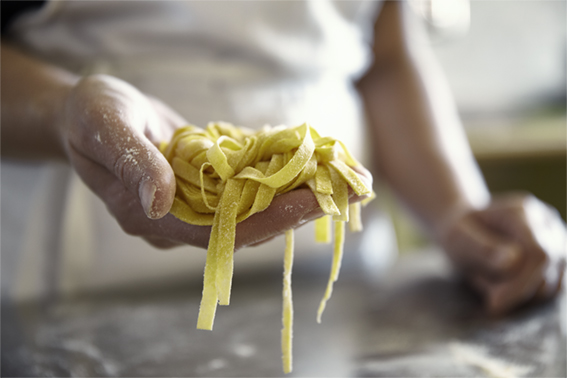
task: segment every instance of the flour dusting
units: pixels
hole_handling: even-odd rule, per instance
[[[534,367],[518,365],[490,355],[485,348],[475,345],[455,342],[450,344],[450,350],[455,358],[469,365],[483,370],[489,377],[498,378],[514,378],[520,376],[524,376],[530,373]]]

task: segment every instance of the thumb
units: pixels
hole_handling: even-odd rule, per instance
[[[169,212],[175,195],[175,175],[166,159],[143,133],[158,123],[158,116],[146,97],[130,85],[117,79],[108,77],[84,78],[76,90],[78,100],[74,104],[76,109],[81,110],[71,133],[70,145],[78,153],[104,167],[111,173],[137,198],[145,213],[151,219],[161,218]],[[96,102],[91,100],[93,92],[97,94]]]
[[[157,151],[146,151],[149,158],[140,160],[140,164],[143,168],[138,172],[131,172],[129,178],[123,181],[130,190],[136,190],[138,194],[141,204],[148,218],[155,219],[161,218],[167,214],[172,206],[175,194],[175,178],[169,164],[161,154]]]
[[[168,213],[172,205],[175,193],[175,176],[168,162],[155,146],[143,135],[125,126],[116,137],[106,140],[104,135],[100,136],[103,151],[100,155],[101,163],[120,180],[127,189],[137,197],[146,215],[152,219],[159,219]]]

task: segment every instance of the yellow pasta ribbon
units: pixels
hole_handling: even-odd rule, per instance
[[[351,230],[361,230],[360,203],[348,205],[349,187],[358,195],[375,195],[352,169],[359,164],[341,142],[330,137],[322,137],[308,124],[291,127],[265,127],[258,132],[221,122],[208,124],[205,130],[192,125],[176,130],[169,143],[161,142],[160,149],[171,165],[177,181],[176,195],[170,212],[179,219],[190,224],[212,226],[204,275],[203,291],[197,324],[198,329],[212,330],[217,305],[228,305],[230,301],[236,224],[267,208],[275,197],[297,188],[306,187],[310,188],[326,216],[316,220],[316,241],[326,243],[331,241],[331,222],[335,223],[333,262],[328,284],[317,315],[319,321],[338,275],[343,251],[344,223],[351,219]],[[293,313],[291,290],[291,271],[293,260],[293,230],[287,230],[286,235],[286,247],[284,257],[282,356],[284,372],[289,373],[292,367],[292,356],[291,352]]]
[[[328,214],[324,216],[319,218],[315,220],[315,241],[319,243],[323,243],[327,244],[331,242],[331,234],[330,230],[331,224],[331,218]]]
[[[360,202],[358,202],[349,205],[349,227],[351,232],[360,232],[364,229],[363,228],[361,217],[361,206]]]
[[[283,290],[283,309],[282,324],[283,324],[281,341],[282,345],[282,360],[284,373],[289,373],[292,369],[292,347],[293,311],[292,295],[291,282],[291,275],[293,263],[293,255],[294,249],[293,236],[293,230],[289,230],[285,232],[286,242],[286,247],[284,257]]]
[[[327,287],[323,298],[319,306],[317,316],[317,322],[321,324],[321,317],[324,311],[327,302],[330,298],[332,293],[333,287],[334,282],[337,281],[340,269],[343,254],[344,232],[344,221],[335,221],[335,233],[334,250],[331,271],[328,281]]]

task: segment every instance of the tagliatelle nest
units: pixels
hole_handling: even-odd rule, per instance
[[[217,303],[221,305],[229,305],[233,268],[233,260],[236,224],[267,208],[275,196],[306,186],[311,189],[326,216],[316,220],[316,242],[330,242],[331,217],[335,224],[335,240],[332,268],[327,289],[319,308],[317,319],[319,323],[326,302],[331,294],[333,282],[337,279],[341,260],[344,235],[344,222],[350,221],[352,231],[362,230],[360,219],[360,203],[348,204],[348,186],[358,195],[372,195],[371,191],[351,168],[359,165],[344,145],[338,140],[328,137],[322,137],[308,124],[288,128],[281,126],[254,131],[224,123],[210,123],[205,130],[192,125],[177,130],[169,143],[164,143],[160,148],[170,163],[176,176],[177,189],[171,213],[180,220],[195,225],[212,225],[204,276],[204,286],[197,326],[200,329],[212,330]],[[293,257],[293,231],[286,231],[286,248],[284,260],[284,302],[282,340],[284,372],[291,372],[291,340],[292,330],[291,273]]]

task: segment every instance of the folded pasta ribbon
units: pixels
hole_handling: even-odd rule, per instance
[[[177,130],[169,143],[162,143],[161,150],[171,165],[176,176],[177,189],[171,213],[180,220],[191,224],[212,226],[205,267],[203,291],[197,325],[199,329],[212,330],[217,304],[228,305],[230,301],[236,224],[267,208],[276,196],[300,187],[307,187],[312,190],[321,208],[326,215],[315,222],[317,242],[329,243],[331,239],[331,222],[335,223],[333,263],[327,289],[319,307],[317,318],[318,323],[339,273],[344,233],[344,223],[350,221],[352,231],[361,231],[360,203],[348,204],[348,187],[352,188],[357,195],[369,195],[373,193],[351,168],[359,165],[341,141],[328,137],[322,137],[308,124],[288,128],[281,126],[254,131],[227,123],[210,123],[204,130],[195,126],[187,126]],[[289,229],[286,233],[286,245],[284,269],[282,349],[284,369],[286,373],[291,371],[291,345],[293,314],[291,299],[291,271],[293,259],[293,231]]]

